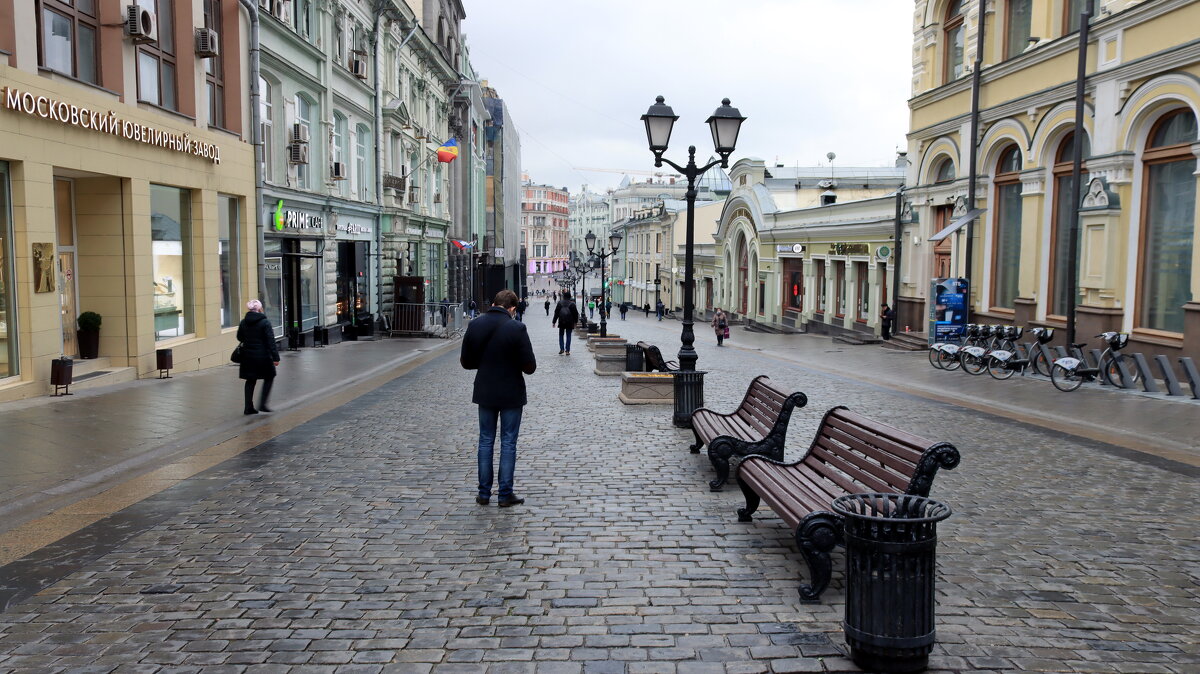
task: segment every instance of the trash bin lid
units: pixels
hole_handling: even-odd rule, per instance
[[[900,520],[912,523],[934,523],[948,518],[951,514],[951,509],[946,504],[924,497],[905,494],[871,493],[847,494],[837,498],[832,503],[833,509],[841,516],[854,519],[878,521],[882,522]]]

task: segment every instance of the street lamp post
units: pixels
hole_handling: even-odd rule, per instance
[[[575,263],[580,283],[578,298],[578,307],[581,318],[581,323],[586,327],[587,323],[586,310],[586,297],[587,292],[586,283],[586,278],[588,267],[586,263],[581,259],[577,259]]]
[[[741,125],[745,120],[738,110],[730,106],[729,98],[723,99],[722,104],[707,120],[719,159],[700,167],[695,162],[695,146],[688,146],[688,163],[684,167],[662,156],[668,148],[673,126],[678,117],[659,95],[654,103],[641,118],[645,125],[649,148],[655,158],[655,167],[661,167],[665,162],[687,178],[686,204],[687,208],[685,249],[684,312],[681,340],[682,345],[678,355],[680,369],[684,374],[676,377],[676,399],[674,424],[679,427],[690,427],[690,416],[695,409],[703,405],[703,385],[702,372],[692,376],[686,374],[695,371],[698,357],[694,347],[693,313],[694,309],[694,215],[697,192],[695,180],[717,164],[727,169],[729,156],[734,152]]]
[[[601,289],[600,308],[601,312],[600,331],[600,337],[607,337],[606,326],[607,328],[606,316],[607,312],[606,305],[607,292],[606,287],[606,260],[616,254],[623,238],[619,232],[612,233],[609,238],[609,251],[605,254],[603,244],[599,253],[595,251],[597,236],[589,230],[585,238],[586,245],[589,253],[599,259],[601,274]]]

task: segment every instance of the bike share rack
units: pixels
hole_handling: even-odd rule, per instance
[[[1182,396],[1183,394],[1177,378],[1167,356],[1161,354],[1154,357],[1162,373],[1167,389],[1167,395],[1172,396]]]
[[[1200,375],[1194,362],[1190,357],[1182,357],[1178,359],[1182,365],[1188,378],[1193,398],[1200,401]]]

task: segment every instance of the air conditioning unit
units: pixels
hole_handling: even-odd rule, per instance
[[[342,162],[332,162],[330,171],[332,180],[345,180],[348,178],[346,164]]]
[[[354,76],[365,81],[367,78],[367,66],[365,60],[353,56],[350,60],[350,70]]]
[[[136,4],[131,4],[126,7],[125,27],[126,32],[135,44],[145,44],[157,42],[157,23],[154,13]]]
[[[291,144],[305,144],[309,143],[309,129],[307,125],[300,123],[294,123],[292,128],[291,139]]]
[[[219,56],[219,36],[217,32],[208,28],[197,28],[195,32],[195,40],[196,44],[195,49],[197,58],[214,58]]]
[[[309,164],[309,146],[305,144],[294,144],[288,146],[289,162],[292,164]]]

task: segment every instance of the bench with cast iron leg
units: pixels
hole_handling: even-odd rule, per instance
[[[755,378],[751,383],[740,405],[731,414],[722,414],[707,408],[699,408],[692,414],[691,423],[696,441],[689,449],[697,454],[702,446],[708,445],[708,455],[718,476],[708,484],[711,490],[719,490],[729,478],[730,460],[733,456],[761,455],[782,461],[787,428],[793,409],[807,405],[807,397],[801,392],[787,393],[775,387],[766,375]]]
[[[644,361],[647,372],[666,372],[677,371],[678,367],[676,361],[666,361],[662,355],[660,350],[657,346],[644,342],[638,342],[637,346],[643,349],[644,357]]]
[[[793,530],[797,545],[809,568],[811,583],[799,585],[799,595],[806,600],[817,600],[829,584],[831,572],[830,551],[842,541],[842,523],[831,507],[833,499],[844,494],[870,492],[906,494],[927,497],[938,468],[953,469],[959,464],[960,454],[954,446],[946,442],[934,443],[840,407],[835,407],[825,415],[810,448],[803,459],[790,464],[762,456],[747,457],[740,465],[737,480],[746,499],[746,506],[737,511],[739,521],[748,522],[763,500]]]

